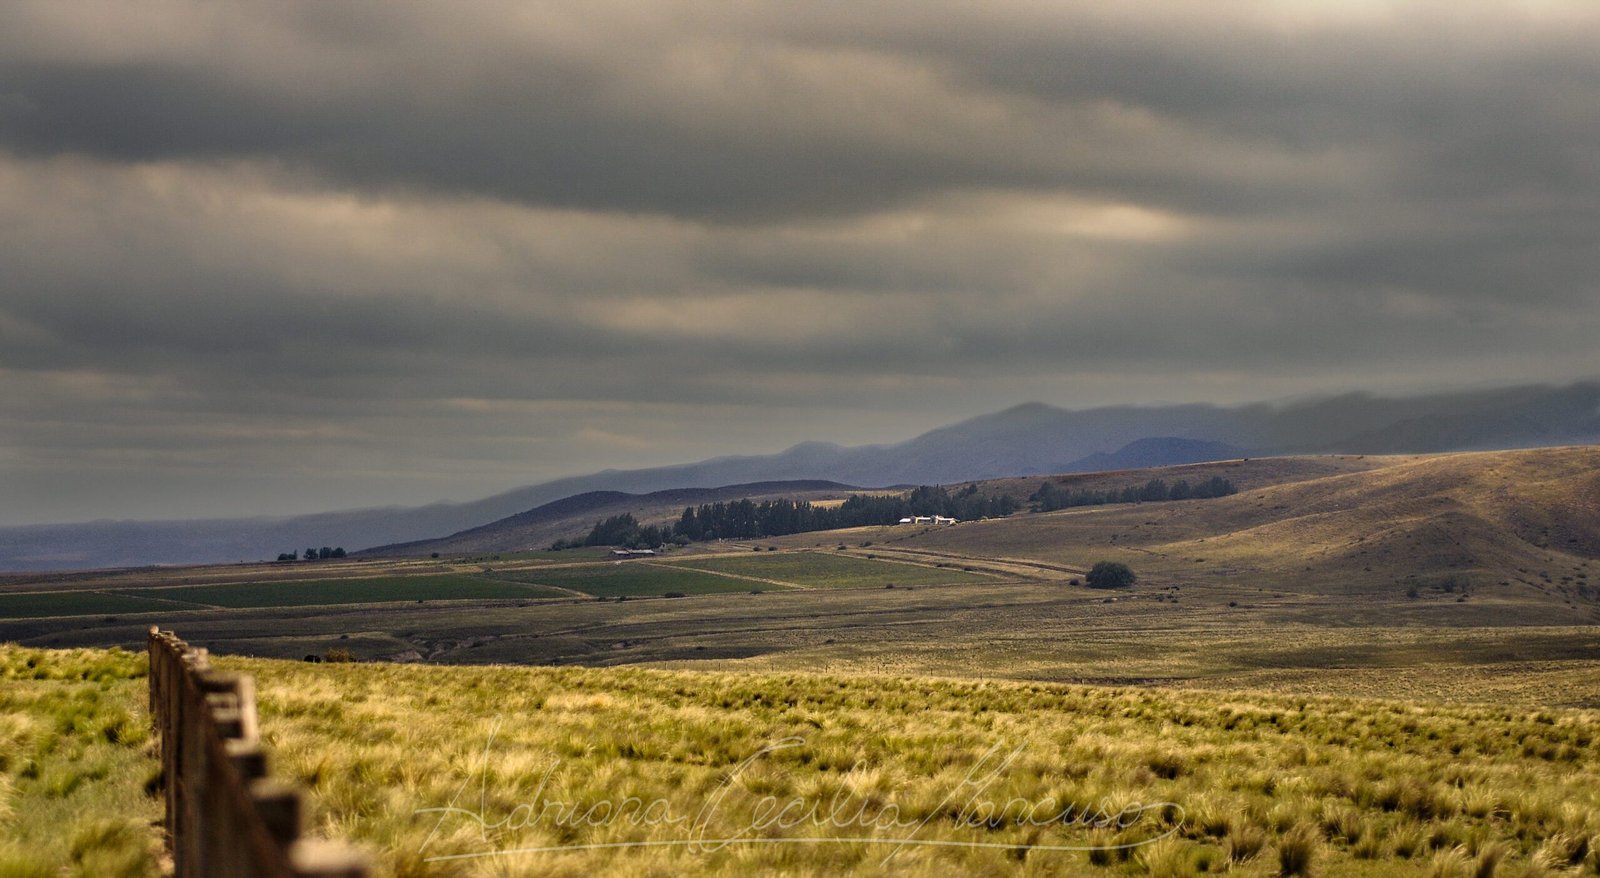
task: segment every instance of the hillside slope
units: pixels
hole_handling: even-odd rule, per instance
[[[1280,404],[1131,406],[1070,410],[1034,403],[963,421],[896,444],[854,447],[807,441],[774,455],[723,457],[685,465],[595,473],[519,488],[473,502],[335,512],[288,518],[150,522],[113,521],[0,528],[0,570],[29,571],[263,559],[306,545],[337,545],[352,549],[434,538],[482,525],[564,497],[595,491],[643,492],[779,480],[819,479],[867,486],[951,482],[1082,470],[1107,466],[1171,464],[1196,460],[1194,445],[1176,446],[1179,454],[1107,461],[1095,457],[1153,437],[1222,444],[1256,455],[1300,453],[1426,453],[1467,449],[1515,448],[1600,441],[1600,382],[1588,381],[1561,387],[1538,386],[1396,398],[1354,394]]]
[[[815,501],[843,498],[862,489],[837,483],[817,480],[783,482],[765,482],[709,488],[685,488],[638,494],[619,492],[591,492],[561,499],[481,526],[440,538],[377,547],[356,553],[360,557],[400,557],[433,554],[466,554],[515,551],[542,548],[556,540],[583,537],[597,520],[628,513],[642,523],[662,523],[676,518],[685,506],[749,499],[756,501],[780,498]]]
[[[1600,619],[1600,446],[1363,459],[1370,468],[1262,485],[1247,463],[1205,465],[1164,472],[1233,472],[1244,491],[1221,499],[1081,508],[929,531],[893,540],[894,549],[1022,558],[1067,565],[1102,559],[1123,561],[1155,581],[1184,588],[1223,584],[1258,585],[1265,589],[1352,596],[1416,595],[1415,600],[1462,599],[1503,605],[1513,614],[1520,607],[1570,607],[1576,621]]]

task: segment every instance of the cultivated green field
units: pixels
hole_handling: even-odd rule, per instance
[[[160,597],[200,604],[233,608],[306,606],[425,600],[509,599],[562,596],[561,592],[520,583],[488,579],[471,575],[445,574],[280,582],[268,583],[144,589],[137,593],[142,596]]]
[[[725,577],[663,564],[629,561],[556,568],[547,570],[506,572],[506,577],[528,582],[570,589],[601,597],[627,597],[660,596],[668,593],[703,594],[743,592],[762,587],[759,583]]]
[[[571,596],[563,591],[528,584],[460,574],[413,575],[143,588],[115,591],[83,591],[27,592],[0,594],[0,618],[22,618],[172,612],[213,608],[270,608],[409,601],[530,599]]]
[[[988,578],[958,569],[894,563],[855,556],[817,552],[787,552],[783,553],[756,553],[672,562],[677,566],[777,581],[808,588],[882,587],[888,585],[936,585],[981,582]]]
[[[25,592],[0,595],[0,618],[24,619],[58,616],[78,616],[152,612],[195,607],[194,605],[149,599],[139,595],[86,591],[66,591],[62,592]]]

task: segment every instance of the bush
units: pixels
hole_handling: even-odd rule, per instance
[[[1096,563],[1086,577],[1086,582],[1089,587],[1100,589],[1125,588],[1133,585],[1136,581],[1136,575],[1127,565],[1117,562],[1101,561]]]
[[[335,663],[346,663],[354,661],[354,657],[350,650],[340,647],[336,647],[326,650],[322,657],[324,662]]]

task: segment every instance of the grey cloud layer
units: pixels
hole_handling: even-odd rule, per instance
[[[139,513],[139,491],[106,502],[89,470],[108,483],[195,483],[237,484],[259,496],[267,471],[301,475],[373,461],[373,481],[338,480],[349,499],[454,496],[597,466],[658,463],[818,438],[878,440],[1031,397],[1068,404],[1261,397],[1320,390],[1570,378],[1600,374],[1592,340],[1600,331],[1600,11],[1590,3],[871,4],[233,3],[12,3],[0,8],[0,384],[0,471],[31,487],[0,519]],[[182,514],[187,488],[152,514]]]
[[[1595,152],[1580,147],[1600,123],[1593,41],[1598,13],[1578,3],[1543,17],[1497,4],[1413,4],[1413,12],[1357,18],[1266,14],[1273,4],[1177,4],[1164,16],[1111,15],[1098,4],[1055,4],[994,10],[969,4],[890,3],[860,15],[826,4],[653,6],[585,3],[257,4],[14,4],[6,13],[4,143],[23,152],[79,151],[120,159],[267,157],[311,169],[345,185],[423,187],[524,201],[723,218],[873,210],[890,200],[960,186],[1064,187],[1209,212],[1284,207],[1366,186],[1429,197],[1503,193],[1508,184],[1553,194],[1596,184]]]

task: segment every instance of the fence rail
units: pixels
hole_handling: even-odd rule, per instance
[[[367,860],[351,848],[333,842],[302,838],[302,797],[299,791],[267,779],[266,757],[260,746],[253,679],[246,675],[219,672],[210,668],[206,650],[192,648],[172,632],[151,628],[148,643],[150,666],[150,715],[160,738],[168,843],[178,878],[210,878],[216,876],[247,878],[367,878]]]

